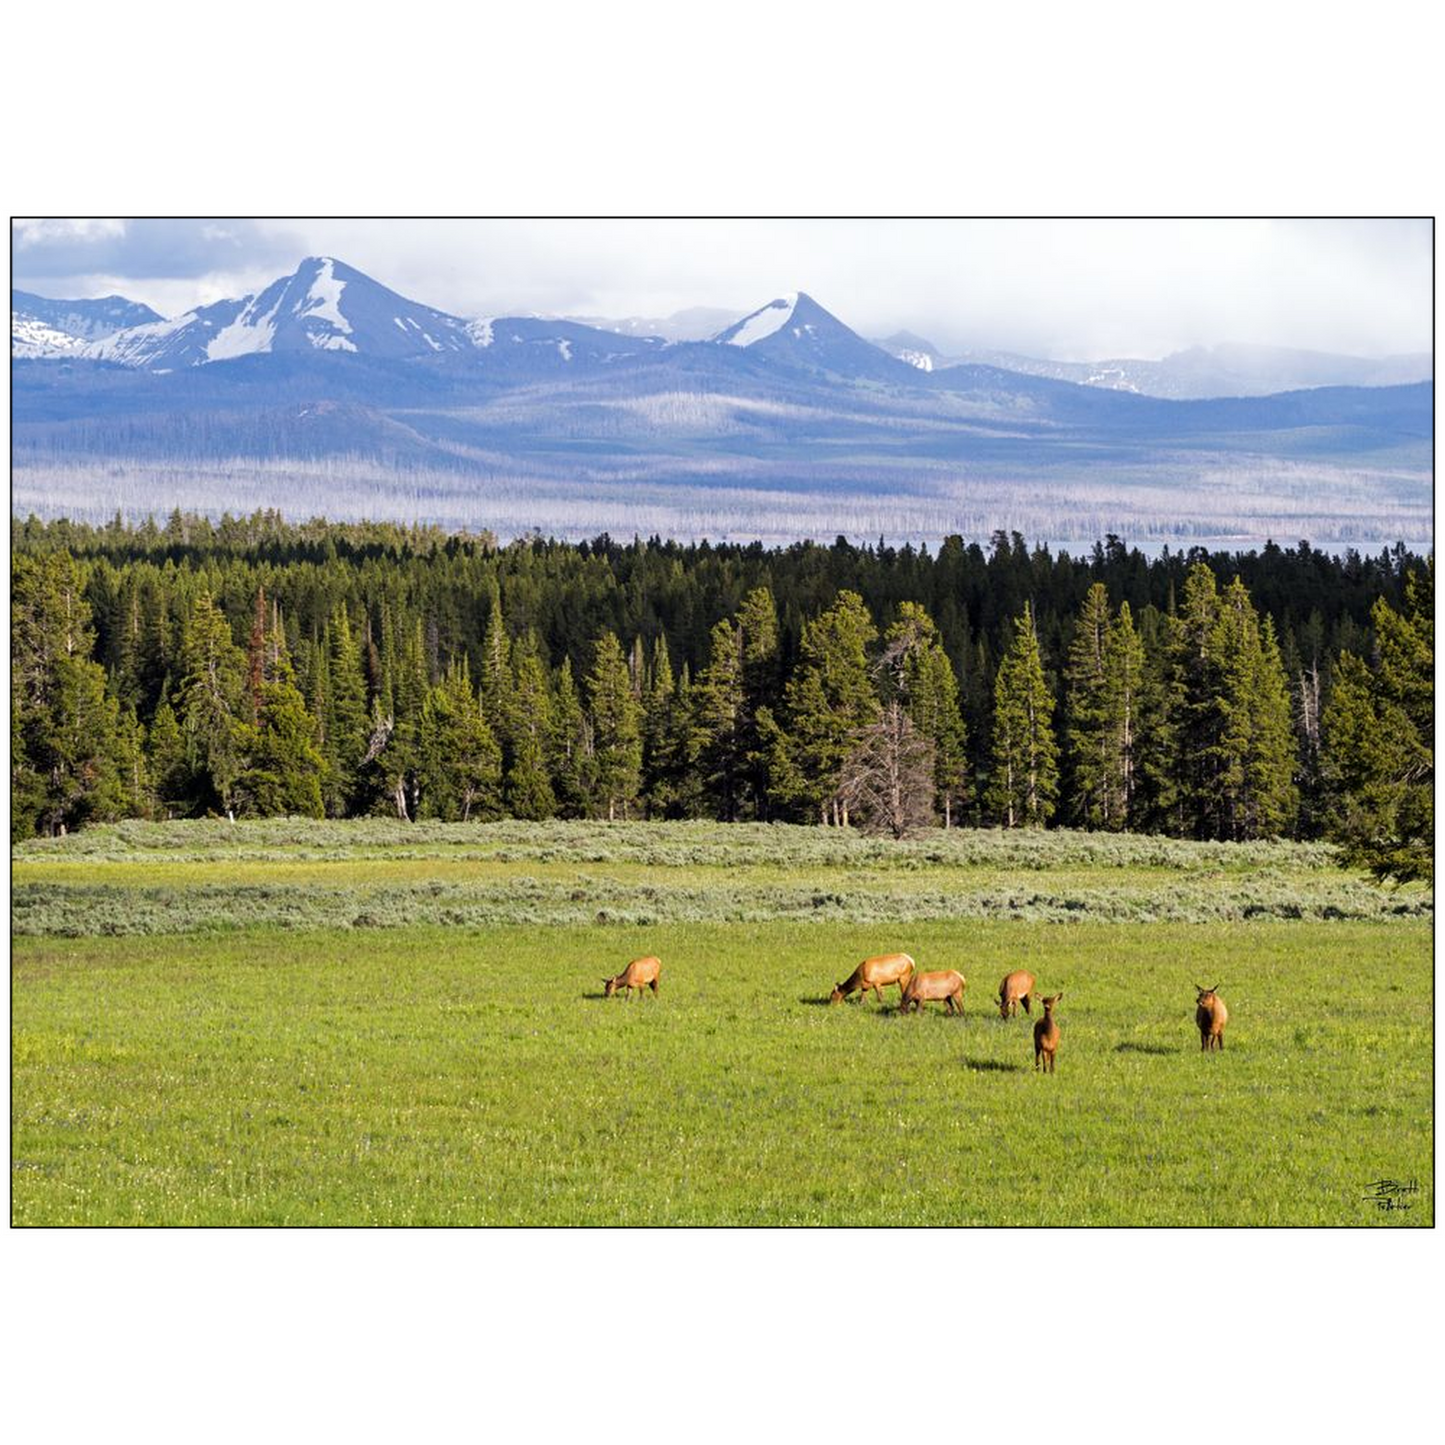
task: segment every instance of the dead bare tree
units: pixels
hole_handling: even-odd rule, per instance
[[[896,699],[885,705],[877,721],[859,730],[843,766],[838,795],[864,831],[886,833],[898,839],[933,822],[934,752],[932,741],[917,732],[901,702]]]

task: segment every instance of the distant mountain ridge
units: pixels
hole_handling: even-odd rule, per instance
[[[547,317],[462,318],[408,299],[333,257],[312,257],[258,292],[85,340],[29,314],[12,318],[12,507],[87,516],[176,504],[211,510],[273,506],[337,516],[396,516],[508,531],[654,530],[667,535],[976,535],[1006,524],[1042,538],[1296,536],[1327,543],[1387,531],[1390,540],[1431,535],[1432,384],[1327,388],[1203,400],[1161,399],[1096,376],[1058,376],[991,352],[951,359],[907,332],[875,346],[803,291],[775,298],[702,340],[673,340]]]
[[[1249,344],[1227,344],[1192,347],[1155,360],[1113,358],[1095,362],[1060,362],[995,350],[972,350],[948,356],[922,337],[905,331],[876,343],[895,357],[928,372],[966,365],[985,365],[1019,373],[1168,399],[1193,400],[1233,396],[1256,396],[1317,387],[1405,385],[1433,379],[1433,358],[1428,352],[1373,358]]]

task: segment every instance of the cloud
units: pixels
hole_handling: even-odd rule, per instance
[[[1235,341],[1367,354],[1430,349],[1433,229],[1428,221],[1077,220],[1073,221],[829,221],[104,220],[15,223],[15,284],[53,295],[127,294],[169,313],[259,288],[309,254],[334,254],[405,295],[462,316],[519,313],[662,317],[689,306],[713,306],[742,314],[785,292],[804,289],[865,336],[881,337],[901,328],[918,332],[946,351],[997,348],[1069,360],[1159,356],[1185,347]]]

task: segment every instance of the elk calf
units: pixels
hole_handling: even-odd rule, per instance
[[[634,989],[640,993],[645,987],[650,987],[654,995],[658,995],[660,978],[660,960],[654,956],[646,956],[633,960],[619,975],[604,980],[605,996],[609,997],[626,988],[630,998]]]
[[[925,1001],[943,1001],[948,1014],[964,1014],[963,1001],[966,979],[956,970],[915,973],[902,993],[900,1012],[919,1011]]]
[[[1205,989],[1196,984],[1196,1023],[1200,1033],[1202,1051],[1224,1050],[1224,1031],[1229,1016],[1224,1001],[1217,995],[1217,986]]]
[[[1062,991],[1055,995],[1039,999],[1045,1015],[1034,1024],[1033,1030],[1035,1057],[1035,1069],[1051,1073],[1055,1071],[1055,1060],[1060,1038],[1060,1030],[1052,1011],[1063,995]]]
[[[1025,970],[1017,970],[1006,975],[1000,984],[998,1001],[1002,1018],[1006,1020],[1016,1014],[1019,1003],[1022,1003],[1026,1014],[1031,1014],[1031,1001],[1035,986],[1035,976]]]
[[[883,986],[898,984],[901,998],[914,971],[914,961],[905,952],[871,957],[862,962],[847,980],[834,986],[829,1003],[839,1003],[855,991],[865,995],[870,989],[875,991],[881,1003]]]

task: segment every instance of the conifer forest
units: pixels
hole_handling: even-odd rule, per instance
[[[1270,545],[1260,551],[1142,554],[1111,535],[1077,558],[999,532],[985,545],[951,536],[938,549],[801,543],[782,548],[600,538],[576,545],[530,537],[499,547],[490,536],[379,524],[287,523],[275,512],[213,521],[176,512],[163,524],[16,522],[12,535],[12,841],[122,819],[387,816],[409,821],[579,818],[805,822],[904,836],[926,826],[1066,827],[1208,840],[1335,839],[1345,860],[1397,881],[1431,877],[1433,840],[1433,560],[1396,547],[1373,556]]]

